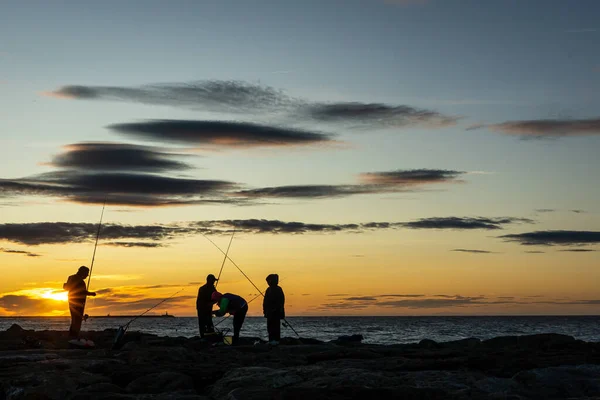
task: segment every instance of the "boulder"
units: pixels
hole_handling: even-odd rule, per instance
[[[294,372],[286,370],[279,370],[261,367],[247,367],[243,368],[237,368],[232,370],[227,373],[211,387],[209,392],[210,396],[219,399],[225,399],[229,393],[238,388],[251,389],[276,389],[302,382],[302,378]]]
[[[158,393],[182,391],[194,391],[194,383],[191,377],[182,373],[172,372],[159,372],[141,377],[131,382],[127,385],[126,390],[129,393],[155,394]]]

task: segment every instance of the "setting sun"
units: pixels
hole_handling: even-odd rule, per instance
[[[34,288],[36,289],[31,289],[19,291],[19,294],[28,296],[35,299],[44,299],[57,301],[64,302],[68,301],[68,292],[59,289],[47,288]]]

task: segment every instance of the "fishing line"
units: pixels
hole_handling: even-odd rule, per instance
[[[200,233],[208,240],[223,254],[224,254],[225,258],[229,260],[242,274],[254,287],[260,294],[264,296],[263,292],[255,285],[252,281],[241,269],[228,255],[227,253],[223,251],[220,247],[204,234]]]
[[[217,281],[215,285],[215,289],[218,286],[219,280],[221,276],[224,266],[225,263],[227,259],[229,250],[232,243],[233,238],[235,233],[235,228],[234,228],[227,250],[225,254],[218,277],[217,276]]]

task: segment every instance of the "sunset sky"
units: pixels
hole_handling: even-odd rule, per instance
[[[0,316],[69,315],[62,283],[82,265],[90,265],[102,204],[106,204],[90,289],[99,293],[86,307],[89,315],[134,314],[183,289],[155,312],[195,316],[195,295],[209,273],[218,274],[224,256],[208,239],[225,251],[235,229],[229,256],[262,289],[269,273],[279,273],[288,315],[441,315],[600,314],[600,63],[600,2],[593,0],[304,0],[145,1],[139,2],[107,1],[4,1],[0,18],[0,267]],[[217,288],[252,299],[259,293],[228,260]],[[262,315],[260,297],[250,304],[249,315]]]

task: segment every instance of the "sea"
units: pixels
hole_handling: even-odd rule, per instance
[[[334,340],[340,336],[358,334],[363,335],[364,343],[387,344],[416,343],[426,338],[441,342],[475,337],[483,340],[500,336],[526,335],[545,333],[555,333],[569,335],[584,341],[600,342],[600,316],[439,316],[411,317],[290,317],[286,319],[293,329],[282,327],[282,337],[298,337],[313,338],[325,341]],[[129,331],[138,331],[162,336],[179,337],[199,336],[197,319],[193,317],[148,317],[135,320],[129,327]],[[26,329],[67,331],[70,323],[69,317],[1,317],[0,322],[0,330],[5,330],[15,323]],[[130,321],[130,318],[97,318],[91,317],[83,324],[82,331],[99,331],[107,329],[116,329]],[[267,340],[266,319],[257,317],[247,317],[241,332],[241,336],[258,337]],[[219,329],[232,330],[232,318],[216,319],[215,323]]]

